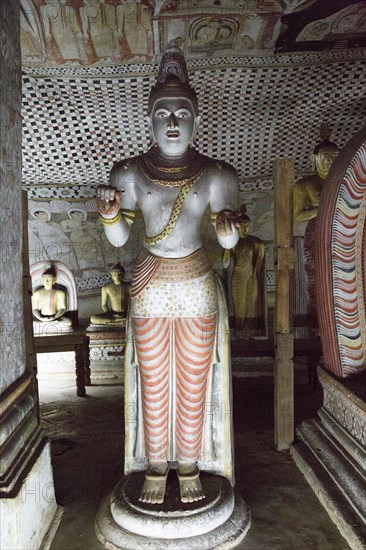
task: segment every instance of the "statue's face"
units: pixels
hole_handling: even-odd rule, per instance
[[[337,150],[333,148],[322,148],[315,156],[314,154],[316,170],[319,176],[324,179],[326,178],[333,163],[338,154]]]
[[[118,270],[113,270],[111,273],[112,281],[116,284],[121,284],[122,280],[122,273]]]
[[[82,212],[77,211],[74,211],[70,212],[70,218],[77,221],[84,221],[84,213]]]
[[[37,211],[39,212],[35,212],[34,215],[36,218],[37,219],[41,221],[46,222],[48,221],[48,217],[47,213],[42,211]]]
[[[238,229],[239,235],[240,238],[244,238],[249,234],[250,226],[250,222],[245,222],[241,224]]]
[[[54,284],[55,280],[55,278],[51,275],[46,274],[48,275],[42,275],[42,283],[45,289],[47,290],[51,290]]]
[[[151,124],[153,135],[161,152],[165,155],[170,156],[177,156],[181,155],[187,150],[195,129],[195,123],[196,117],[191,103],[187,98],[162,98],[156,101],[151,116]]]

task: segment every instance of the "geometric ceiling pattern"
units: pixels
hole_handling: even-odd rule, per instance
[[[319,138],[319,123],[328,122],[332,133],[330,138],[341,147],[364,125],[366,114],[365,90],[366,72],[366,57],[364,49],[309,54],[214,58],[187,62],[191,81],[198,95],[201,120],[197,146],[202,153],[231,162],[238,171],[242,190],[272,188],[272,162],[279,158],[294,158],[296,175],[311,171],[310,155]],[[149,146],[149,137],[145,118],[150,87],[154,83],[158,65],[154,62],[135,65],[100,67],[86,67],[24,68],[23,81],[23,183],[30,191],[30,196],[47,197],[73,197],[93,195],[95,186],[106,182],[114,161],[146,151]]]
[[[329,124],[333,139],[341,148],[364,123],[366,112],[364,97],[366,38],[366,2],[358,0],[141,0],[20,0],[21,41],[23,69],[23,185],[27,187],[31,198],[63,198],[94,197],[96,184],[107,183],[111,167],[116,160],[143,152],[150,146],[145,116],[149,91],[155,80],[160,55],[171,39],[179,37],[187,62],[191,80],[197,91],[202,118],[197,147],[202,153],[231,162],[238,171],[242,189],[272,189],[272,161],[285,157],[293,158],[297,176],[311,171],[310,155],[319,138],[319,128],[322,121]]]

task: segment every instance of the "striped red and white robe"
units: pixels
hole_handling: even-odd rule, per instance
[[[126,435],[125,473],[146,469],[147,460],[197,462],[199,469],[222,475],[233,483],[232,421],[231,406],[231,386],[228,318],[226,305],[220,281],[211,269],[202,249],[185,258],[169,259],[155,257],[144,248],[136,263],[133,276],[125,361],[125,411]]]

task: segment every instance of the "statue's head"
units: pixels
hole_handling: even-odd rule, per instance
[[[112,267],[111,272],[112,281],[116,284],[121,284],[125,274],[125,270],[122,265],[119,263]]]
[[[76,208],[68,211],[68,215],[71,220],[74,220],[80,222],[85,221],[87,218],[87,213],[85,210],[77,208]]]
[[[42,283],[45,289],[47,290],[51,290],[54,285],[56,278],[56,274],[53,268],[48,268],[47,270],[43,272],[42,277]]]
[[[244,202],[243,202],[239,205],[240,221],[240,225],[238,229],[239,235],[240,238],[244,238],[248,235],[250,230],[251,220],[249,216],[247,215],[246,210],[247,212],[246,206]]]
[[[316,145],[313,152],[312,159],[315,166],[316,171],[321,178],[324,179],[326,178],[333,163],[339,152],[339,149],[337,145],[329,139],[330,135],[329,127],[325,124],[322,124],[320,130],[320,134],[322,138],[323,138],[321,142]]]
[[[32,210],[33,217],[40,221],[45,222],[46,222],[50,221],[51,217],[51,216],[50,212],[45,209],[43,209],[37,208]]]
[[[189,83],[188,74],[183,54],[176,40],[172,40],[164,52],[160,65],[156,84],[152,87],[149,99],[148,112],[148,120],[153,139],[162,153],[171,156],[178,156],[183,154],[194,141],[199,121],[197,97],[194,90]]]

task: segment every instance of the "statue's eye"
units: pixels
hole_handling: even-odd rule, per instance
[[[160,110],[156,112],[156,116],[160,118],[164,118],[168,116],[169,115],[168,111],[162,110]]]
[[[176,116],[180,118],[187,118],[190,114],[190,112],[188,110],[184,109],[177,111]]]

